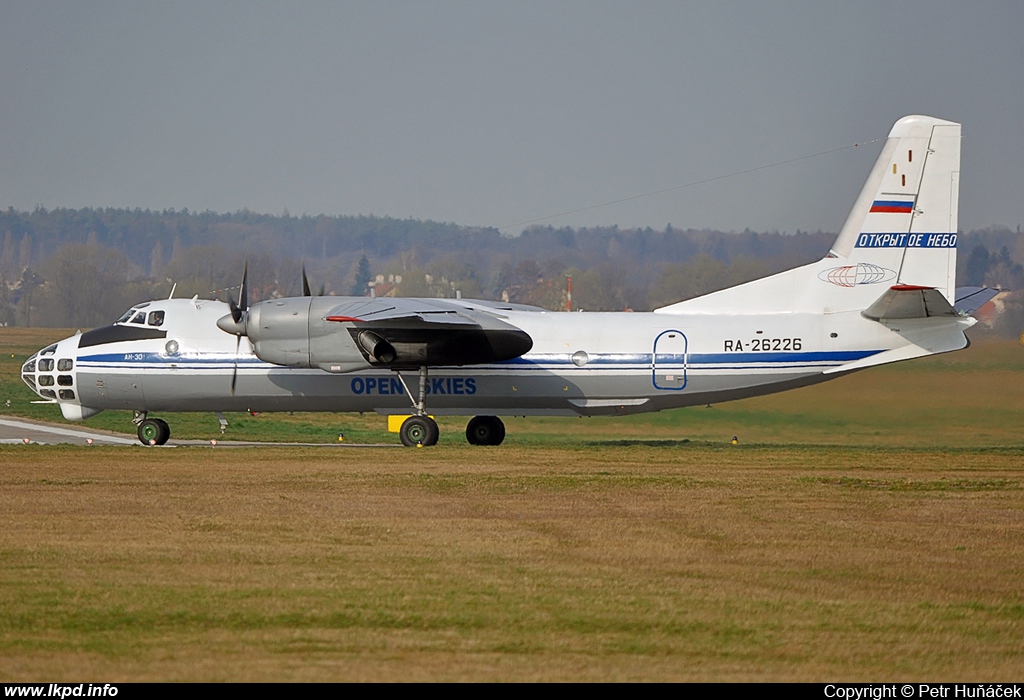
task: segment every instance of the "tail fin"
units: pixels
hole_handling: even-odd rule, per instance
[[[846,259],[851,269],[846,273],[854,284],[861,277],[892,276],[894,284],[913,285],[938,288],[950,303],[954,300],[955,281],[961,125],[927,116],[907,116],[896,123],[830,254]]]
[[[732,313],[814,311],[836,312],[865,310],[890,286],[899,285],[937,289],[950,303],[954,302],[961,128],[960,124],[926,116],[906,116],[893,126],[886,143],[828,256],[819,262],[655,310],[661,313]]]

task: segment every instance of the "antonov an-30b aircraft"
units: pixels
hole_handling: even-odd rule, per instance
[[[239,303],[194,299],[170,299],[137,304],[113,324],[69,337],[36,353],[22,367],[23,380],[42,397],[56,401],[66,419],[80,420],[106,409],[132,409],[140,438],[146,444],[163,444],[171,434],[166,422],[148,415],[163,411],[322,411],[408,414],[399,433],[404,445],[433,445],[439,430],[431,415],[472,415],[465,434],[472,445],[498,445],[505,436],[501,415],[619,415],[720,402],[801,387],[876,365],[965,348],[973,319],[954,310],[961,125],[921,115],[898,120],[830,252],[818,262],[646,313],[568,313],[480,300],[312,296],[276,299],[247,304],[244,277]]]

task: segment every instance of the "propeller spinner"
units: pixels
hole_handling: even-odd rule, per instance
[[[247,263],[246,263],[239,291],[240,300],[238,304],[229,296],[228,302],[230,310],[230,314],[218,319],[217,326],[222,330],[240,337],[247,334],[245,325],[248,308],[247,277]]]

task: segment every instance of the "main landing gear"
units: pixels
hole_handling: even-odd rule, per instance
[[[497,416],[476,416],[469,421],[466,431],[467,441],[472,445],[486,445],[495,446],[501,444],[505,436],[505,428],[503,422]]]
[[[419,385],[418,400],[413,402],[414,414],[405,420],[400,428],[399,433],[402,444],[406,446],[431,446],[437,444],[439,437],[439,428],[435,420],[426,414],[425,395],[428,378],[427,366],[420,366],[419,371]],[[505,428],[503,423],[497,416],[477,416],[469,421],[466,431],[467,441],[473,445],[500,445],[505,438]],[[408,396],[413,396],[400,371],[395,371]]]
[[[400,438],[404,446],[413,446],[417,445],[428,446],[435,445],[439,438],[439,428],[436,422],[431,417],[424,415],[412,415],[404,421],[400,429]]]
[[[414,446],[418,445],[429,446],[435,445],[439,438],[439,428],[436,422],[431,417],[424,415],[413,415],[405,420],[400,429],[400,437],[404,446]],[[470,445],[493,446],[499,445],[503,442],[505,435],[505,428],[503,422],[497,416],[476,416],[469,421],[466,431],[466,438]]]
[[[137,424],[137,434],[141,443],[148,446],[157,445],[164,445],[168,440],[170,436],[170,429],[168,424],[162,419],[148,419],[146,412],[135,412],[133,419],[133,423]]]
[[[426,414],[425,403],[425,395],[428,377],[428,371],[426,366],[420,366],[419,371],[419,384],[418,401],[413,402],[415,414],[406,419],[401,426],[399,433],[401,441],[405,446],[431,446],[436,444],[439,438],[439,429],[435,420]],[[413,396],[400,371],[395,371],[408,396]]]

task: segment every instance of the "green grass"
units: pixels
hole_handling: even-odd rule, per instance
[[[916,481],[905,479],[864,479],[852,477],[841,477],[837,479],[822,479],[822,483],[831,484],[849,488],[870,489],[878,489],[894,491],[958,491],[962,492],[993,491],[1021,488],[1020,482],[1008,479],[947,479],[928,481]]]
[[[532,446],[493,450],[443,446],[433,450],[209,449],[158,450],[98,448],[0,446],[0,680],[223,680],[696,680],[1004,681],[1014,678],[1024,657],[1021,451],[1008,449],[973,454],[939,449],[817,446],[765,447],[690,444],[678,450],[639,445],[579,448]]]

